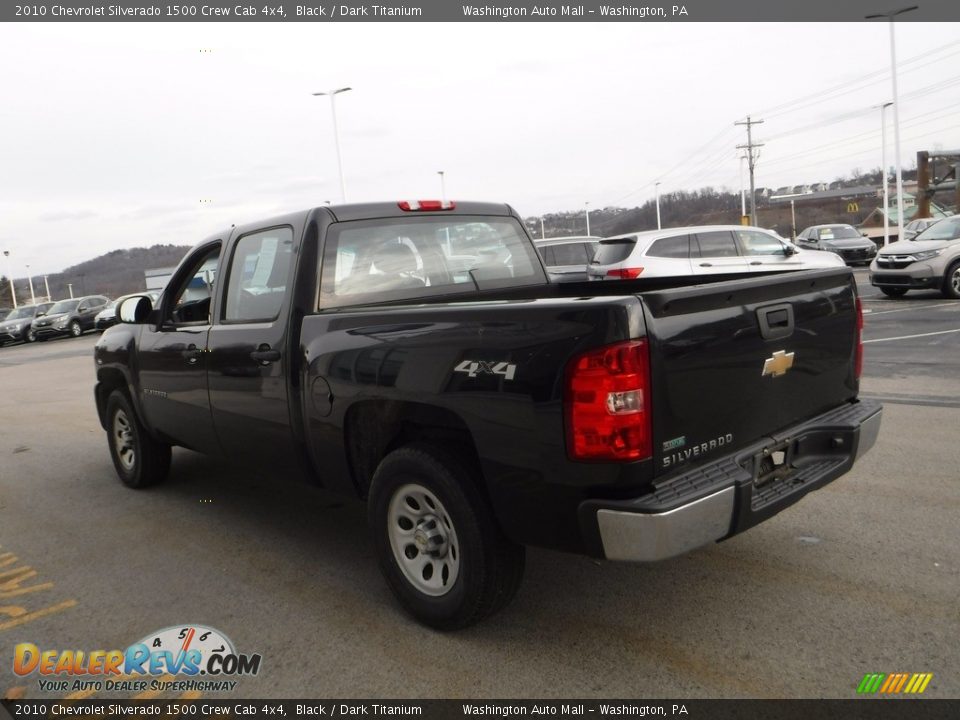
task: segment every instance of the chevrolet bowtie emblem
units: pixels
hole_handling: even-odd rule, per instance
[[[782,376],[793,366],[795,354],[793,352],[787,353],[784,351],[775,351],[772,356],[764,361],[762,376],[770,375],[774,377]]]

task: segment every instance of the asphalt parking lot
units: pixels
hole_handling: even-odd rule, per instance
[[[28,641],[42,648],[120,649],[160,628],[198,622],[224,631],[240,651],[263,654],[262,673],[240,681],[235,697],[828,697],[851,698],[865,673],[932,672],[926,697],[960,697],[960,614],[957,603],[960,572],[960,303],[926,292],[891,301],[863,283],[866,271],[858,270],[866,316],[863,394],[886,402],[879,442],[854,471],[771,520],[727,542],[657,565],[616,564],[540,550],[529,551],[525,581],[514,603],[486,623],[453,635],[423,629],[400,613],[377,569],[361,506],[306,488],[220,465],[188,451],[176,451],[169,482],[143,493],[126,490],[116,478],[92,401],[94,335],[0,350],[0,695],[43,698],[35,676],[19,679],[12,670],[13,645]]]

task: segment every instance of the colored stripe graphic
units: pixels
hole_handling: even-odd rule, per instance
[[[894,673],[890,674],[878,673],[866,673],[857,687],[857,694],[871,694],[875,693],[888,694],[920,694],[924,692],[932,679],[934,673]]]

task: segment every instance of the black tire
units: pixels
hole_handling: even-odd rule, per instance
[[[477,482],[460,460],[432,446],[415,444],[401,448],[389,454],[379,465],[372,480],[368,508],[368,517],[380,566],[389,586],[405,610],[424,625],[440,630],[455,630],[474,624],[508,604],[519,588],[525,564],[525,549],[504,536]],[[419,498],[418,509],[424,511],[419,517],[408,502],[410,498]],[[405,555],[411,565],[404,568],[400,555]],[[426,565],[439,569],[427,576]],[[415,572],[417,564],[424,569],[418,579]]]
[[[38,338],[35,331],[31,328],[29,328],[24,335],[24,339],[25,343],[30,343],[37,342]]]
[[[942,288],[942,293],[945,298],[954,299],[960,299],[960,261],[956,261],[950,266],[945,274],[943,287]]]
[[[152,438],[138,418],[127,396],[121,390],[116,390],[108,397],[106,409],[108,443],[112,460],[120,480],[129,488],[140,489],[154,485],[164,480],[168,475],[171,459],[171,447]]]
[[[889,297],[894,298],[899,298],[903,297],[907,293],[908,289],[904,288],[894,287],[881,287],[880,289],[883,294]]]
[[[70,323],[69,328],[71,336],[76,338],[81,336],[84,332],[82,327],[79,321],[75,320]]]

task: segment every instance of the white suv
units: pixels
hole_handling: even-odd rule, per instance
[[[636,278],[779,271],[845,266],[843,260],[834,253],[799,248],[764,229],[737,225],[688,227],[639,232],[604,239],[588,269],[589,280],[632,279]]]

